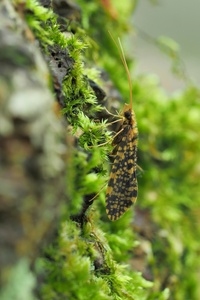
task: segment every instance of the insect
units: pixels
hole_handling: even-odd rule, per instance
[[[122,62],[125,68],[128,80],[130,92],[130,104],[125,104],[123,110],[120,115],[121,118],[119,130],[115,136],[112,143],[114,147],[113,154],[115,154],[114,161],[111,168],[110,176],[106,192],[106,211],[109,219],[114,221],[120,218],[132,204],[136,202],[138,191],[138,187],[136,175],[137,162],[136,164],[137,156],[137,150],[138,132],[135,114],[132,108],[132,85],[130,73],[127,64],[122,46],[119,37],[118,40],[119,44],[115,41],[110,32],[109,33],[117,48]]]

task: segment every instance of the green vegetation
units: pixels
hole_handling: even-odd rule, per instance
[[[200,227],[199,217],[200,211],[199,184],[200,162],[200,145],[199,90],[190,83],[186,84],[185,90],[169,96],[159,87],[159,83],[153,75],[136,76],[133,69],[133,87],[134,105],[140,137],[139,142],[138,164],[144,170],[138,175],[139,187],[139,197],[134,209],[134,218],[131,210],[115,223],[108,221],[105,210],[105,194],[101,187],[107,182],[109,166],[108,157],[111,150],[110,140],[111,134],[107,129],[106,120],[96,122],[96,115],[102,108],[87,80],[88,66],[95,63],[105,68],[124,97],[128,95],[128,85],[125,73],[117,52],[107,32],[107,28],[120,36],[127,31],[127,20],[134,6],[134,1],[123,2],[123,20],[119,14],[116,20],[112,13],[101,6],[99,1],[77,1],[83,12],[83,28],[76,27],[76,34],[69,33],[66,37],[60,30],[55,13],[51,10],[45,9],[33,0],[28,0],[27,5],[26,20],[47,56],[49,47],[57,45],[63,49],[67,47],[69,54],[73,61],[73,66],[64,78],[62,88],[64,99],[63,114],[69,124],[71,133],[78,142],[78,146],[73,145],[73,158],[67,175],[69,199],[62,211],[62,218],[58,235],[55,240],[46,248],[43,256],[36,260],[36,270],[44,280],[38,294],[40,299],[119,300],[133,299],[138,300],[163,300],[167,299],[180,300],[185,299],[198,300],[200,296],[199,282],[198,278],[200,267],[199,253]],[[29,275],[23,283],[23,287],[27,282],[27,300],[34,298],[29,291],[34,281],[23,262],[20,269],[25,277],[25,272]],[[144,265],[143,274],[139,272],[132,261],[138,249],[146,252],[140,265]],[[142,219],[144,227],[134,221],[137,217]],[[87,202],[100,191],[93,204]],[[171,48],[171,42],[166,39],[161,41]],[[84,204],[88,205],[88,209],[81,214]],[[180,62],[178,52],[176,48],[176,62]],[[99,82],[98,73],[94,73],[90,73],[95,74],[93,78]],[[96,147],[104,142],[104,146]],[[13,282],[7,285],[13,287]],[[52,82],[48,85],[52,88]]]

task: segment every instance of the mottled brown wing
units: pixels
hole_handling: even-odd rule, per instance
[[[111,170],[110,177],[106,193],[106,211],[109,219],[113,221],[119,219],[130,206],[135,202],[137,198],[138,188],[136,175],[137,145],[137,134],[138,136],[137,128],[133,128],[129,125],[126,125],[125,129],[124,127],[122,138],[118,145],[117,152]]]

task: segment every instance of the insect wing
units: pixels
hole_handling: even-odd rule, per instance
[[[137,189],[136,166],[137,138],[137,129],[134,130],[132,127],[127,125],[123,131],[123,135],[121,140],[117,146],[117,151],[113,165],[111,171],[106,194],[106,211],[109,219],[113,221],[119,219],[130,206],[136,201],[137,197],[138,187]]]

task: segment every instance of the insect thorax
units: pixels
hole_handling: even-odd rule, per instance
[[[127,108],[129,109],[123,111],[123,115],[124,119],[123,121],[123,125],[131,125],[129,126],[134,127],[136,126],[136,122],[134,113],[132,109],[131,108]]]

